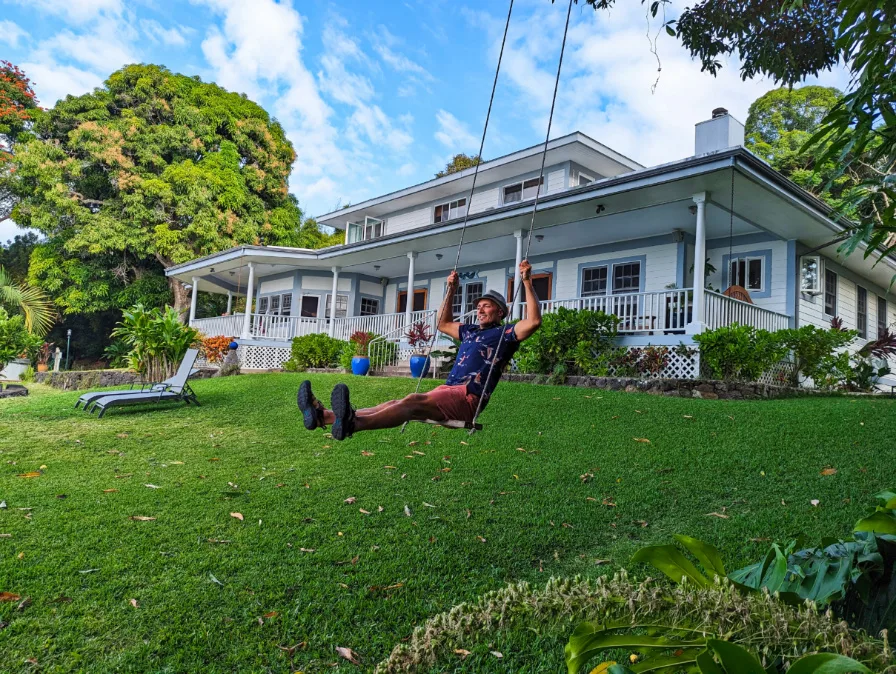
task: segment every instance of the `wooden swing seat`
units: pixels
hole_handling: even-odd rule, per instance
[[[753,303],[748,291],[744,287],[737,285],[732,285],[722,293],[724,296],[751,304]]]
[[[457,420],[451,420],[439,421],[426,419],[420,422],[432,425],[441,426],[451,429],[461,429],[482,431],[483,427],[482,424]]]

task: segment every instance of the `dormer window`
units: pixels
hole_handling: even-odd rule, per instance
[[[347,223],[347,236],[346,243],[349,244],[368,240],[382,236],[384,233],[384,222],[380,219],[369,217],[365,217],[364,223]]]
[[[457,218],[462,217],[466,214],[466,198],[465,198],[435,206],[433,223],[438,223],[443,222]]]
[[[508,204],[530,199],[535,197],[540,184],[541,188],[541,193],[544,193],[544,177],[540,179],[536,178],[521,182],[505,186],[503,189],[503,203]]]

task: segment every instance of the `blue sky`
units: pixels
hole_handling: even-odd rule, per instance
[[[68,94],[80,94],[100,85],[109,74],[129,63],[150,61],[249,95],[282,122],[299,155],[289,185],[308,216],[429,179],[457,151],[477,151],[507,10],[506,0],[181,0],[0,0],[0,57],[22,66],[33,81],[41,105],[48,106]],[[640,1],[624,0],[610,13],[596,13],[586,6],[574,6],[552,137],[579,130],[648,166],[693,154],[693,124],[708,118],[713,107],[724,106],[744,122],[750,102],[775,85],[768,81],[741,82],[732,62],[717,79],[703,73],[676,42],[661,32],[656,42],[661,73],[646,34],[656,34],[660,22],[649,23]],[[563,0],[517,0],[484,156],[493,157],[543,141],[566,10]],[[842,70],[822,76],[822,84],[845,87],[847,76]],[[0,223],[0,242],[18,232],[12,222]]]

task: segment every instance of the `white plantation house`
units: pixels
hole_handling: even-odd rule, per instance
[[[735,322],[771,329],[812,324],[827,328],[835,315],[867,341],[896,320],[896,305],[886,291],[896,270],[896,260],[854,255],[839,259],[833,242],[845,228],[831,217],[831,209],[743,148],[744,126],[721,108],[709,120],[696,125],[694,156],[654,167],[644,167],[582,133],[575,133],[549,141],[543,180],[539,181],[542,144],[482,163],[471,202],[467,201],[475,169],[465,170],[359,203],[318,218],[318,223],[345,230],[345,244],[320,250],[244,245],[172,267],[166,272],[193,287],[190,323],[207,335],[236,336],[245,368],[278,368],[288,357],[292,337],[323,332],[344,339],[357,330],[373,331],[401,345],[405,328],[413,321],[424,320],[434,326],[468,208],[469,217],[459,264],[461,287],[453,299],[456,316],[473,308],[479,295],[492,288],[512,298],[517,264],[523,254],[536,190],[541,190],[530,255],[535,286],[545,312],[561,307],[599,309],[619,316],[620,345],[690,345],[695,333]],[[214,317],[196,316],[196,290],[245,296],[248,313]],[[694,356],[673,357],[665,376],[697,376]],[[516,318],[526,309],[518,304],[513,309]]]

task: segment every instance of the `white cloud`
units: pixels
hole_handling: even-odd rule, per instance
[[[36,53],[45,55],[44,62],[54,55],[57,59],[76,61],[92,68],[97,72],[107,75],[128,64],[139,62],[140,58],[134,50],[131,42],[137,38],[137,32],[127,23],[112,17],[103,16],[91,25],[91,32],[77,33],[65,30],[40,43]]]
[[[99,15],[105,13],[119,15],[123,9],[121,0],[15,0],[20,4],[29,8],[64,17],[69,21],[75,23],[87,23]]]
[[[29,37],[29,33],[13,22],[8,20],[0,20],[0,43],[4,43],[14,48],[18,46],[20,39]]]
[[[455,152],[465,151],[474,153],[478,147],[479,141],[469,130],[467,126],[450,113],[440,108],[436,115],[438,129],[435,134],[435,138],[443,145]]]
[[[415,173],[417,169],[416,165],[412,162],[407,162],[399,167],[397,171],[398,175],[405,177],[411,176]]]
[[[156,20],[140,20],[140,26],[143,31],[151,40],[171,46],[182,46],[186,45],[186,40],[185,33],[191,32],[191,29],[176,26],[169,28],[165,28]]]
[[[579,130],[648,166],[693,155],[694,123],[709,119],[712,108],[724,106],[738,119],[745,123],[750,102],[774,87],[774,82],[758,79],[742,82],[736,62],[727,63],[717,77],[701,72],[699,63],[692,60],[680,43],[661,32],[657,45],[663,70],[658,73],[656,59],[647,40],[645,10],[641,3],[618,3],[612,12],[573,12],[551,137]],[[543,137],[546,130],[566,12],[560,2],[548,11],[540,9],[512,23],[502,67],[502,81],[510,81],[513,94],[510,117],[531,125],[532,132]],[[491,44],[490,53],[496,60],[505,21],[479,12],[464,12],[468,23],[485,29]],[[843,71],[821,78],[823,83],[844,82]],[[658,22],[654,20],[651,35],[655,34]],[[660,74],[655,93],[650,90]]]
[[[21,63],[22,69],[27,73],[33,84],[37,99],[43,107],[52,107],[59,100],[70,94],[77,96],[88,92],[102,85],[103,79],[95,73],[72,66],[61,65],[51,59],[40,61]]]

